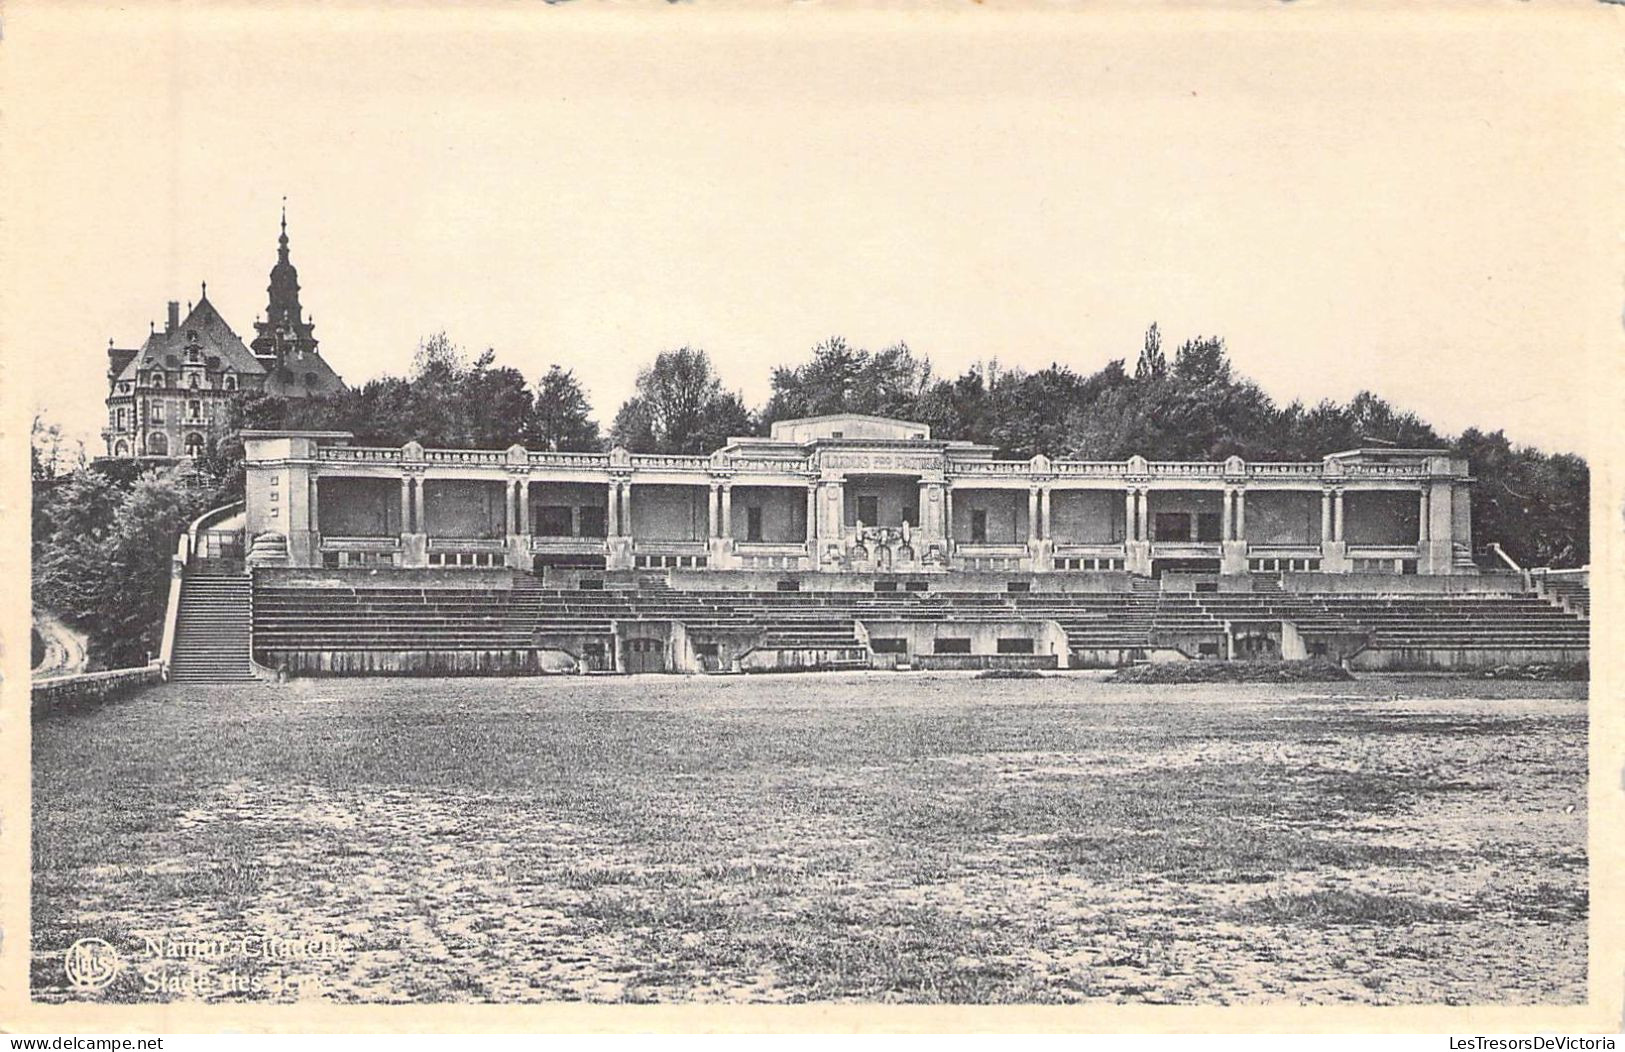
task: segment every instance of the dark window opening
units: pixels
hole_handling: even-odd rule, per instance
[[[1329,654],[1328,645],[1324,642],[1311,642],[1307,644],[1307,652],[1310,657],[1325,657]]]
[[[1418,560],[1403,560],[1402,574],[1415,575],[1418,571]]]
[[[924,592],[929,590],[929,582],[922,580],[912,580],[905,583],[905,590],[912,592]]]
[[[1218,582],[1195,582],[1194,591],[1198,593],[1217,593],[1219,590]]]
[[[982,509],[973,509],[971,513],[971,543],[982,544],[987,543],[987,512]]]
[[[920,523],[918,504],[916,502],[907,504],[903,507],[902,514],[903,522],[907,524],[911,527],[918,527]]]
[[[580,536],[599,538],[607,536],[606,521],[606,508],[599,504],[582,506],[578,509],[580,525]]]
[[[713,642],[709,643],[695,643],[694,648],[696,655],[700,657],[715,658],[719,656],[719,644]]]
[[[870,642],[871,649],[874,653],[907,654],[907,641],[903,638],[872,638]]]
[[[859,496],[857,505],[858,509],[857,516],[859,522],[869,525],[878,525],[878,498],[874,496]]]
[[[953,638],[939,638],[934,641],[934,652],[941,655],[954,654],[969,654],[971,650],[971,642],[970,638],[957,637]]]
[[[749,506],[747,510],[747,542],[761,542],[763,538],[762,508],[758,506]]]
[[[1220,653],[1220,644],[1216,642],[1204,642],[1198,644],[1198,655],[1204,658],[1217,658]]]
[[[1191,538],[1191,516],[1184,512],[1157,512],[1153,518],[1153,540],[1179,542],[1184,541],[1188,542]]]
[[[898,591],[898,583],[895,581],[876,581],[873,585],[873,591],[877,593],[893,593]]]
[[[542,537],[567,537],[571,535],[572,523],[571,509],[567,506],[544,505],[537,510],[536,532]]]
[[[1196,517],[1197,541],[1213,543],[1221,541],[1221,516],[1217,513],[1199,513]]]
[[[776,587],[779,592],[799,592],[801,589],[801,581],[792,579],[778,580]]]
[[[1030,638],[1002,638],[997,640],[997,652],[1001,654],[1034,654],[1034,640]]]
[[[1031,593],[1031,583],[1024,581],[1009,581],[1006,587],[1007,593]]]
[[[578,590],[586,591],[590,590],[603,591],[605,582],[601,579],[589,579],[583,578],[578,581]]]

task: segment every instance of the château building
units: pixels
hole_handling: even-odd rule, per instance
[[[290,259],[285,211],[282,218],[277,261],[271,270],[266,316],[256,322],[253,343],[246,345],[209,300],[205,282],[199,300],[182,317],[179,301],[169,301],[163,330],[154,327],[139,348],[108,347],[108,418],[103,433],[107,457],[121,459],[193,457],[202,453],[213,442],[230,434],[233,426],[232,402],[244,392],[262,391],[288,398],[320,396],[343,390],[343,382],[319,352],[313,321],[305,317],[300,301],[297,271]]]

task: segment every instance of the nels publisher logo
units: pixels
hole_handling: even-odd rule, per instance
[[[91,990],[102,989],[112,982],[120,970],[123,962],[117,950],[106,941],[98,938],[84,938],[75,942],[66,952],[64,965],[67,978],[74,987]]]

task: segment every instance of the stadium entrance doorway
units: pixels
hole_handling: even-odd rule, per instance
[[[622,669],[628,673],[670,672],[666,657],[666,640],[657,638],[630,638],[623,641],[623,654]]]

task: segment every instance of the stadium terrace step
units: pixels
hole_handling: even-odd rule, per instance
[[[1222,634],[1226,621],[1287,620],[1310,632],[1363,634],[1376,646],[1392,648],[1584,648],[1589,634],[1588,622],[1539,596],[1505,594],[1356,594],[1287,592],[1274,577],[1273,586],[1242,593],[1163,592],[1155,580],[1134,580],[1130,591],[1006,593],[935,590],[930,592],[682,590],[651,574],[647,589],[630,580],[611,590],[548,589],[531,574],[515,573],[512,589],[446,589],[361,585],[351,588],[263,587],[255,591],[254,622],[256,648],[412,649],[467,650],[528,648],[557,637],[611,636],[619,625],[658,621],[678,621],[694,632],[757,632],[759,648],[805,652],[810,667],[839,651],[865,652],[854,624],[865,619],[916,622],[1055,621],[1065,633],[1072,651],[1140,650],[1184,636]]]

